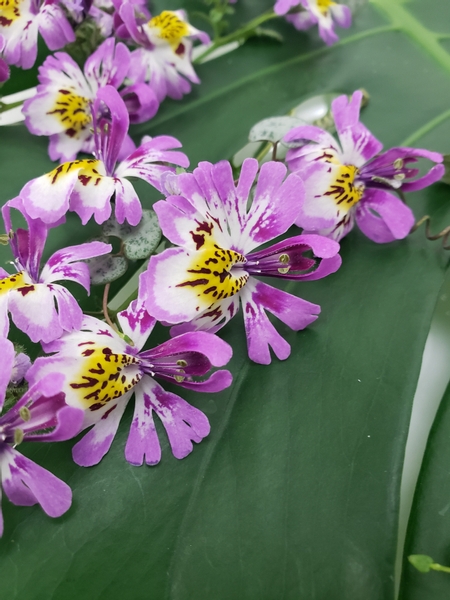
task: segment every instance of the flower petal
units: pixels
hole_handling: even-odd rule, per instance
[[[2,484],[5,492],[12,502],[21,505],[30,505],[32,502],[31,493],[34,497],[34,503],[39,503],[46,514],[52,517],[59,517],[70,508],[72,500],[72,493],[69,486],[48,471],[22,455],[15,450],[4,445],[0,458],[0,468],[2,475]]]
[[[116,433],[124,411],[133,392],[132,390],[120,397],[119,401],[111,405],[89,432],[73,447],[72,454],[74,460],[78,465],[86,467],[92,466],[99,463],[109,450]]]
[[[390,242],[396,239],[404,239],[410,232],[415,220],[411,209],[398,198],[383,190],[371,189],[367,189],[364,196],[364,199],[357,208],[356,213],[356,221],[359,227],[367,237],[378,243],[385,243]]]

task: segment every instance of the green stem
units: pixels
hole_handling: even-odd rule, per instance
[[[0,100],[0,113],[2,113],[12,109],[23,104],[23,100],[18,101],[10,104],[5,103]]]
[[[443,566],[439,564],[435,563],[434,563],[430,565],[430,569],[432,569],[436,571],[447,572],[445,573],[450,573],[450,567]]]
[[[431,56],[435,59],[437,63],[450,73],[450,56],[439,42],[440,34],[433,32],[428,29],[409,12],[405,8],[398,0],[371,0],[369,1],[387,16],[393,26],[409,36]]]
[[[280,17],[275,12],[269,11],[253,19],[239,29],[232,33],[222,37],[220,37],[214,41],[212,45],[202,54],[196,58],[193,62],[195,64],[201,63],[204,59],[218,48],[235,41],[245,40],[252,35],[259,26],[265,22]]]
[[[410,146],[429,132],[435,128],[450,117],[450,109],[445,111],[424,125],[414,132],[403,141],[400,145],[403,146]]]

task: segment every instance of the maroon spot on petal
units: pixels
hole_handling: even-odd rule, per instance
[[[18,288],[16,290],[22,294],[22,296],[25,296],[29,293],[35,291],[35,286],[32,285],[24,287]]]

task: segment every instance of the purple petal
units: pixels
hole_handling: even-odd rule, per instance
[[[193,449],[192,441],[198,443],[211,432],[208,418],[199,410],[189,404],[177,395],[167,392],[157,383],[148,376],[142,383],[143,395],[146,409],[155,411],[166,430],[174,456],[179,459],[186,457]],[[135,425],[134,434],[138,431],[139,426],[133,419],[133,425]]]
[[[99,88],[108,85],[119,87],[123,82],[127,74],[130,63],[130,52],[126,46],[120,42],[116,44],[113,38],[107,38],[87,60],[84,67],[84,71],[85,75],[91,83],[97,84]]]
[[[253,202],[250,208],[242,238],[248,235],[248,240],[243,241],[240,251],[246,254],[254,248],[286,232],[289,227],[294,223],[303,204],[305,196],[303,181],[295,174],[289,175],[286,180],[282,182],[286,172],[286,167],[279,162],[270,162],[262,165],[260,172]]]
[[[256,362],[263,364],[270,364],[271,360],[269,346],[273,349],[277,357],[282,360],[286,359],[290,353],[290,346],[278,333],[270,322],[264,311],[267,310],[273,314],[292,329],[296,331],[303,329],[317,319],[320,310],[319,306],[301,299],[256,280],[252,278],[241,293],[249,353],[249,357]]]
[[[359,120],[359,116],[362,97],[362,91],[355,91],[350,102],[345,95],[339,97],[334,100],[332,104],[332,110],[336,126],[343,151],[343,162],[346,164],[351,164],[359,167],[372,158],[382,150],[382,145]]]
[[[155,116],[159,107],[159,103],[155,93],[149,86],[143,83],[137,83],[121,90],[120,94],[126,105],[130,119],[130,123],[134,124],[146,122]]]
[[[363,201],[357,206],[356,215],[356,221],[359,227],[367,237],[378,243],[386,243],[398,239],[404,239],[410,232],[415,220],[414,216],[410,208],[403,203],[400,199],[383,190],[367,189],[365,192]]]
[[[117,317],[123,333],[133,340],[135,346],[139,351],[143,347],[154,327],[156,323],[156,319],[148,313],[145,306],[147,299],[147,291],[148,287],[147,280],[147,272],[143,272],[139,278],[139,295],[137,300],[133,301],[125,311],[118,313]]]
[[[149,394],[143,392],[140,385],[135,394],[135,408],[130,430],[125,449],[125,457],[128,462],[135,466],[141,466],[144,461],[148,465],[155,465],[159,463],[161,458],[161,448],[154,422],[152,413],[153,408]],[[149,391],[151,395],[151,386]]]
[[[0,370],[0,413],[3,406],[5,396],[7,387],[10,381],[15,358],[14,345],[7,339],[0,337],[0,354],[2,357],[2,367]]]
[[[73,448],[72,453],[74,461],[81,466],[88,467],[98,464],[109,450],[118,428],[121,418],[133,391],[130,391],[120,397],[119,401],[111,406],[94,426]]]
[[[57,251],[50,257],[41,273],[40,281],[44,283],[49,283],[62,280],[69,280],[77,282],[89,292],[90,282],[89,269],[86,263],[77,262],[91,258],[107,254],[112,251],[112,245],[101,242],[95,241],[78,245],[67,247]]]
[[[310,125],[302,125],[291,130],[284,136],[283,141],[290,143],[296,143],[300,144],[311,141],[321,145],[327,146],[339,151],[336,141],[333,136],[324,130],[316,126]]]
[[[151,350],[151,356],[170,356],[185,352],[197,352],[206,356],[211,364],[217,367],[223,366],[227,364],[231,358],[232,354],[231,346],[213,334],[205,332],[189,332],[175,337]]]
[[[46,514],[52,517],[59,517],[69,509],[72,501],[72,493],[70,487],[51,473],[20,454],[15,450],[4,445],[2,449],[2,454],[0,458],[3,489],[10,500],[16,504],[31,505],[31,493],[35,499],[35,503],[39,503]]]

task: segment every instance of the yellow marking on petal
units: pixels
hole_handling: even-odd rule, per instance
[[[192,254],[192,261],[185,280],[180,283],[175,287],[190,288],[199,300],[198,310],[206,308],[219,301],[235,295],[246,283],[249,277],[247,273],[241,271],[233,273],[232,268],[237,265],[243,265],[246,261],[245,257],[239,253],[232,250],[223,249],[210,238],[207,243],[203,244],[202,249]]]
[[[176,51],[185,36],[189,35],[189,25],[184,21],[173,11],[164,11],[159,15],[154,17],[149,21],[148,26],[158,30],[157,36],[168,42],[174,51]]]
[[[78,393],[80,401],[85,408],[94,411],[101,408],[111,401],[118,398],[130,390],[139,382],[143,375],[139,367],[140,360],[133,355],[113,353],[110,348],[95,346],[82,351],[81,355],[87,359],[83,361],[81,369],[71,380],[69,384],[72,389]]]
[[[106,175],[105,168],[101,160],[94,159],[84,159],[80,160],[72,161],[60,164],[59,166],[47,174],[51,184],[55,184],[59,179],[63,178],[71,173],[75,170],[79,170],[78,177],[79,180],[84,186],[89,185],[98,185],[102,177]]]
[[[83,131],[88,127],[92,120],[90,109],[90,103],[88,99],[75,93],[69,89],[59,89],[53,109],[46,113],[53,116],[64,126],[66,135],[72,138],[78,138]]]
[[[0,26],[4,27],[8,27],[21,17],[20,6],[23,0],[0,0]]]
[[[323,15],[326,15],[328,11],[330,6],[337,4],[331,0],[317,0],[317,5],[320,11]]]
[[[25,281],[25,272],[20,272],[0,280],[0,295],[5,294],[13,290],[17,290],[21,292],[24,296],[35,289],[35,286]]]
[[[355,184],[355,179],[359,172],[358,168],[353,165],[341,165],[334,180],[324,195],[332,198],[335,202],[339,209],[339,212],[346,212],[360,200],[363,194],[364,190],[363,184]]]

